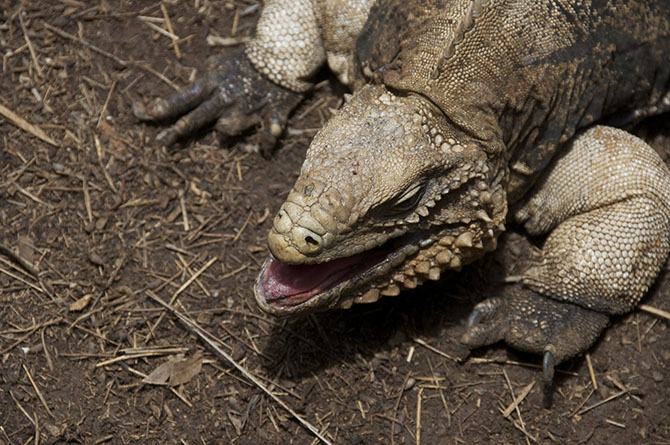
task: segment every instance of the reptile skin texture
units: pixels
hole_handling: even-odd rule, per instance
[[[481,0],[268,0],[258,22],[256,34],[243,51],[214,63],[209,74],[182,92],[146,107],[137,104],[135,114],[146,121],[184,115],[161,135],[167,144],[212,121],[224,138],[256,126],[261,153],[269,156],[291,113],[312,86],[314,73],[326,64],[351,91],[339,112],[324,125],[310,145],[299,178],[278,212],[268,238],[270,253],[253,291],[262,310],[282,316],[369,303],[439,278],[445,270],[457,270],[497,248],[497,239],[510,223],[519,224],[532,236],[543,237],[540,256],[504,294],[493,296],[474,308],[461,341],[467,349],[503,340],[515,348],[543,355],[544,372],[550,382],[555,364],[586,351],[605,329],[611,316],[631,311],[654,282],[670,252],[670,172],[656,153],[643,141],[614,126],[630,126],[642,118],[670,111],[670,5],[667,1],[541,0],[508,2]]]

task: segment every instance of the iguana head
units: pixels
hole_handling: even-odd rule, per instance
[[[483,251],[493,249],[507,210],[502,186],[504,174],[497,172],[481,143],[453,126],[443,114],[425,98],[414,94],[395,94],[380,84],[360,89],[321,130],[312,141],[298,180],[275,218],[268,240],[272,255],[265,263],[255,287],[256,300],[262,309],[277,315],[339,307],[349,307],[355,302],[374,302],[382,295],[397,295],[401,289],[413,288],[427,279],[436,281],[444,269],[454,269],[481,256]]]

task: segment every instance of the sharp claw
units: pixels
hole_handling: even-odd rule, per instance
[[[475,308],[472,312],[468,318],[467,322],[466,327],[468,330],[471,328],[480,321],[483,315],[483,312],[479,309]]]
[[[544,408],[548,409],[551,407],[553,398],[553,380],[555,372],[555,347],[550,344],[545,347],[543,358],[543,370],[545,378],[543,393],[541,403]]]
[[[270,122],[270,132],[272,136],[276,138],[280,136],[283,130],[283,126],[281,121],[280,120],[277,116],[273,116]]]
[[[174,144],[177,138],[177,133],[170,128],[169,128],[162,131],[156,136],[156,140],[161,143],[168,147]]]
[[[146,111],[146,106],[142,101],[136,100],[138,101],[133,101],[131,106],[134,116],[143,121],[147,121],[152,119],[150,115]]]
[[[462,342],[460,342],[456,353],[456,358],[457,358],[461,361],[465,361],[468,357],[471,351],[470,347],[466,344]]]
[[[553,351],[552,353],[553,346],[549,345],[545,350],[543,358],[543,369],[546,381],[549,385],[553,381],[554,375],[555,359]]]

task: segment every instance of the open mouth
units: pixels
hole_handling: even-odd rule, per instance
[[[267,312],[277,314],[288,314],[309,309],[326,309],[337,305],[340,295],[350,292],[388,274],[390,269],[402,263],[405,258],[418,250],[407,236],[391,240],[376,248],[348,257],[314,265],[291,265],[283,263],[273,257],[268,259],[259,275],[255,288],[256,299],[261,308]]]

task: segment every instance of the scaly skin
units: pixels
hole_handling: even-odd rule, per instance
[[[266,263],[255,287],[256,302],[267,312],[285,315],[369,302],[438,278],[445,269],[457,269],[495,248],[507,217],[522,223],[532,235],[550,232],[541,257],[504,296],[492,298],[475,307],[461,342],[471,348],[503,339],[514,347],[544,355],[545,374],[551,379],[554,364],[588,349],[607,324],[610,315],[631,311],[653,282],[670,250],[670,173],[648,145],[620,130],[593,124],[626,124],[670,108],[670,6],[665,0],[629,1],[624,0],[491,2],[484,0],[403,0],[299,2],[269,1],[246,53],[254,69],[285,90],[300,94],[309,88],[308,76],[326,59],[342,80],[354,88],[353,96],[314,138],[296,184],[276,217],[268,240],[272,256]]]
[[[474,260],[494,247],[510,207],[517,210],[513,216],[535,235],[552,230],[540,261],[527,270],[520,285],[511,287],[506,297],[487,300],[474,310],[462,343],[474,348],[503,339],[514,347],[544,355],[545,374],[551,379],[554,365],[589,348],[606,325],[610,315],[631,311],[652,283],[670,252],[670,210],[667,205],[670,188],[670,173],[646,143],[606,126],[579,133],[594,122],[628,121],[669,108],[670,68],[665,61],[670,55],[670,8],[664,2],[563,2],[561,9],[549,1],[509,3],[477,1],[423,2],[377,1],[357,43],[359,74],[369,79],[314,138],[297,182],[277,216],[269,237],[270,257],[259,277],[255,298],[266,312],[283,315],[374,301],[382,295],[393,295]],[[553,166],[552,159],[563,152],[568,154]],[[531,191],[539,176],[549,170],[549,174]]]

